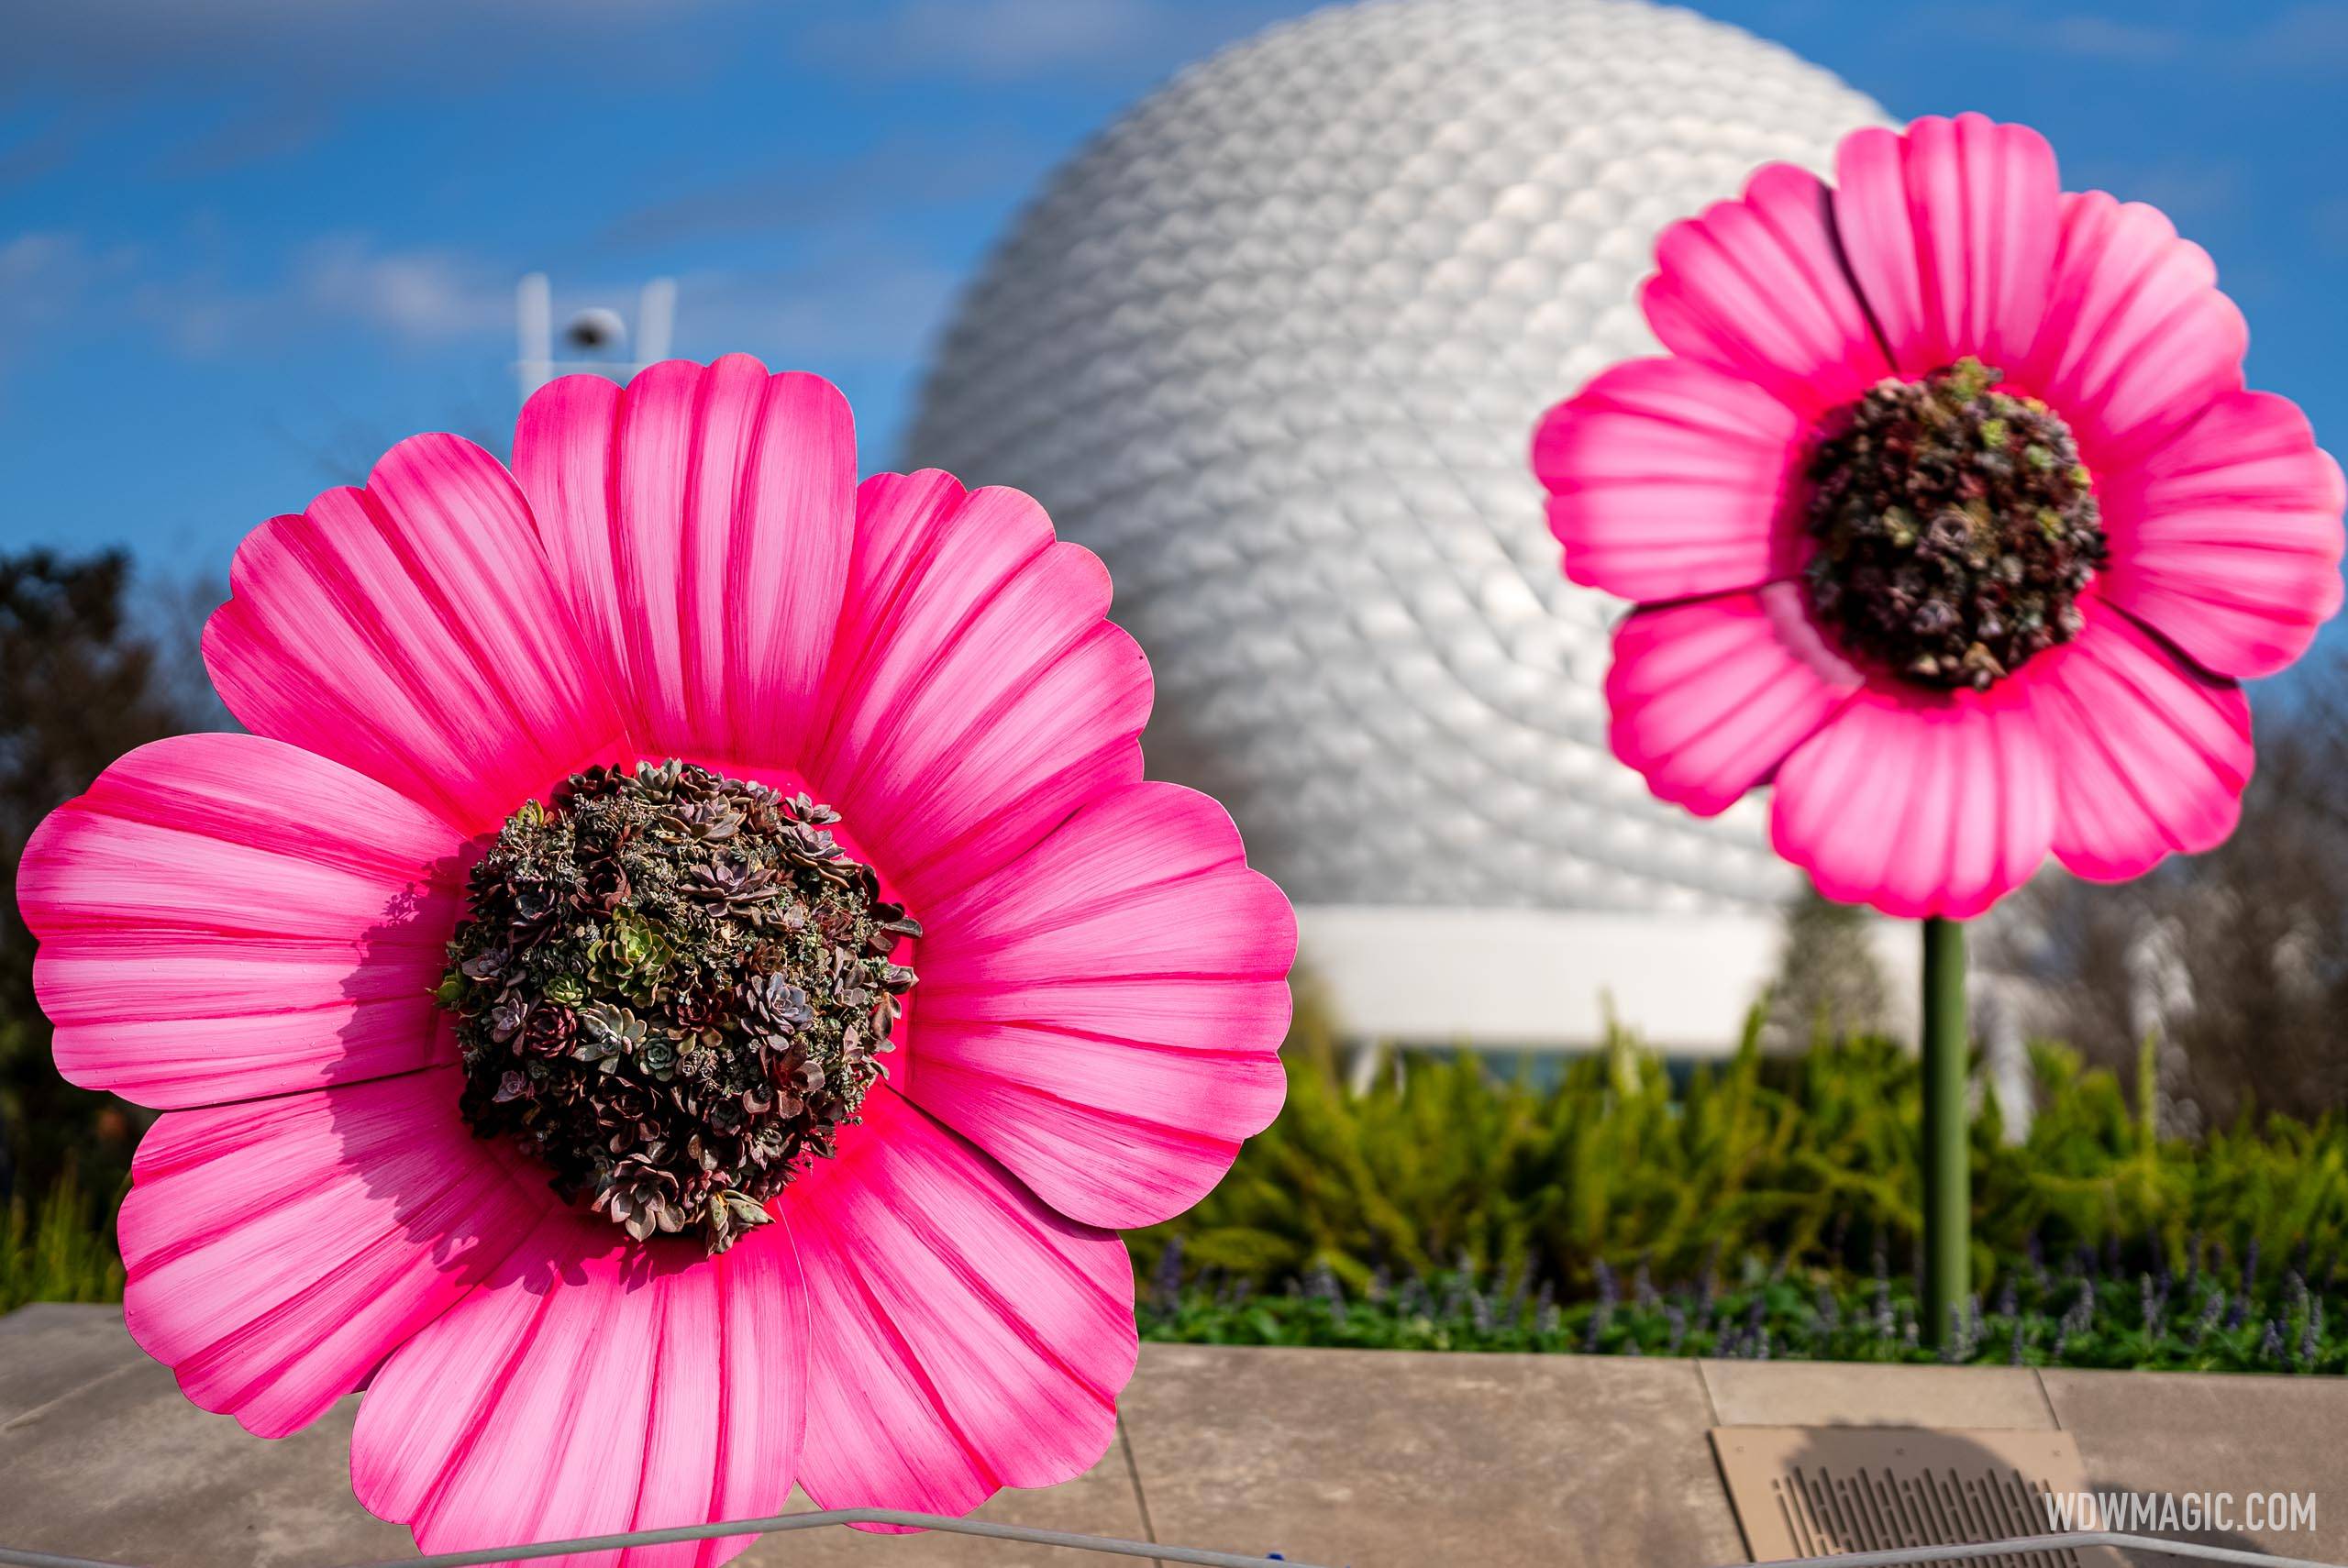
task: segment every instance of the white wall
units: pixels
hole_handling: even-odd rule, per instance
[[[1640,916],[1523,910],[1311,906],[1300,908],[1300,971],[1320,984],[1346,1033],[1408,1044],[1472,1044],[1496,1048],[1589,1046],[1602,1040],[1608,1006],[1650,1046],[1684,1055],[1724,1055],[1735,1046],[1747,1010],[1777,971],[1783,934],[1781,921],[1771,915]],[[1912,1034],[1920,944],[1912,922],[1886,921],[1876,926],[1877,952],[1894,1000],[1896,1030]]]

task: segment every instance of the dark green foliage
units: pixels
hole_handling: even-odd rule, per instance
[[[1491,1279],[1455,1271],[1393,1283],[1381,1276],[1350,1293],[1326,1270],[1266,1295],[1229,1282],[1144,1292],[1138,1314],[1145,1339],[1197,1343],[1884,1362],[1924,1362],[2240,1372],[2348,1373],[2348,1340],[2337,1332],[2348,1298],[2334,1282],[2319,1291],[2293,1271],[2245,1293],[2237,1275],[2119,1275],[2088,1266],[2014,1271],[2010,1293],[1974,1302],[1948,1348],[1935,1351],[1922,1337],[1912,1281],[1840,1275],[1771,1276],[1755,1264],[1729,1285],[1710,1277],[1657,1290],[1641,1275],[1627,1295],[1610,1275],[1594,1295],[1563,1306],[1517,1275]]]
[[[1787,1057],[1766,1056],[1750,1043],[1733,1058],[1679,1077],[1623,1037],[1606,1052],[1567,1063],[1553,1087],[1500,1079],[1477,1057],[1411,1059],[1401,1077],[1357,1098],[1344,1088],[1309,1009],[1288,1046],[1290,1097],[1279,1120],[1246,1147],[1227,1179],[1186,1216],[1135,1236],[1140,1268],[1148,1274],[1169,1237],[1184,1238],[1188,1267],[1267,1289],[1323,1264],[1357,1292],[1382,1267],[1398,1277],[1468,1264],[1485,1278],[1529,1268],[1570,1300],[1594,1290],[1600,1264],[1623,1273],[1645,1264],[1657,1279],[1697,1278],[1712,1260],[1761,1259],[1770,1269],[1867,1270],[1878,1251],[1904,1271],[1915,1258],[1921,1195],[1916,1060],[1893,1043],[1859,1037]],[[1983,1096],[1972,1141],[1976,1282],[1994,1293],[2034,1247],[2047,1258],[2118,1248],[2122,1272],[2182,1271],[2197,1235],[2219,1256],[2257,1244],[2276,1270],[2298,1252],[2348,1262],[2348,1119],[2247,1121],[2194,1142],[2161,1138],[2109,1072],[2082,1070],[2069,1052],[2043,1046],[2033,1053],[2038,1112],[2024,1141],[2006,1143],[1994,1101]]]
[[[1915,1064],[1895,1045],[1862,1038],[1781,1060],[1748,1047],[1733,1060],[1678,1078],[1623,1037],[1603,1054],[1569,1064],[1555,1086],[1497,1080],[1477,1058],[1411,1060],[1402,1079],[1357,1099],[1339,1085],[1330,1042],[1308,1007],[1288,1047],[1291,1098],[1280,1120],[1246,1148],[1226,1183],[1180,1220],[1133,1235],[1146,1336],[1200,1342],[1920,1361],[1936,1359],[1917,1318]],[[1953,1356],[1972,1363],[2348,1372],[2348,1120],[2247,1121],[2197,1142],[2154,1136],[2148,1106],[2057,1047],[2036,1052],[2039,1111],[2026,1141],[2005,1144],[1992,1106],[1978,1116],[1974,1146],[1977,1297]],[[0,1300],[118,1295],[120,1275],[83,1198],[53,1198],[0,1264]]]
[[[1478,1058],[1410,1060],[1401,1077],[1357,1099],[1338,1085],[1329,1043],[1309,1008],[1289,1046],[1290,1102],[1279,1122],[1246,1148],[1226,1183],[1181,1220],[1135,1236],[1145,1337],[1193,1342],[2341,1373],[2348,1362],[2348,1119],[2247,1121],[2198,1142],[2157,1137],[2148,1097],[2132,1104],[2114,1077],[2051,1045],[2034,1052],[2038,1112],[2025,1141],[2005,1143],[1992,1101],[1977,1116],[1973,1146],[1977,1296],[1949,1352],[1935,1352],[1919,1320],[1917,1076],[1914,1058],[1879,1040],[1828,1042],[1799,1058],[1766,1058],[1755,1048],[1678,1080],[1625,1038],[1568,1066],[1554,1088],[1495,1079]]]
[[[2043,403],[1995,390],[1999,373],[1969,358],[1918,381],[1882,381],[1836,417],[1811,458],[1808,526],[1820,547],[1806,572],[1811,604],[1849,651],[1914,681],[1933,686],[1985,688],[2042,650],[2071,638],[2082,624],[2076,599],[2106,555],[2098,506],[2071,431]]]
[[[557,1191],[592,1205],[637,1239],[685,1231],[720,1253],[746,1228],[768,1222],[762,1207],[808,1159],[831,1155],[835,1130],[855,1121],[914,974],[889,956],[920,927],[881,899],[873,871],[844,855],[825,828],[839,819],[829,808],[673,760],[573,775],[548,807],[526,802],[470,873],[470,910],[452,938],[438,999],[457,1013],[466,1081],[460,1106],[478,1132],[512,1138],[552,1170]]]
[[[127,622],[129,563],[120,553],[72,559],[35,551],[0,558],[0,1198],[10,1193],[13,1175],[24,1192],[46,1193],[75,1160],[93,1183],[109,1191],[127,1174],[129,1151],[143,1114],[113,1097],[74,1088],[58,1076],[50,1055],[50,1030],[31,992],[33,945],[13,896],[17,865],[34,826],[56,805],[86,789],[102,769],[130,749],[209,720],[190,717],[159,671],[156,646]]]
[[[120,1299],[125,1280],[110,1223],[102,1222],[100,1207],[80,1185],[70,1164],[35,1206],[22,1191],[8,1200],[0,1217],[0,1314],[32,1301],[107,1302]]]

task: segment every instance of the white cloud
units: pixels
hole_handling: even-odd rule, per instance
[[[0,308],[7,309],[13,321],[31,321],[55,314],[79,293],[87,273],[86,249],[79,235],[62,231],[24,233],[0,244]]]
[[[826,366],[911,362],[917,358],[942,317],[961,280],[954,271],[916,261],[894,262],[870,253],[843,252],[815,264],[777,271],[707,271],[685,273],[678,279],[677,351],[703,359],[730,351],[752,352],[775,366],[823,370]]]
[[[276,88],[347,88],[353,73],[378,78],[385,72],[470,71],[485,64],[516,68],[555,55],[593,54],[625,36],[634,52],[659,46],[662,26],[708,0],[75,0],[71,4],[32,6],[10,17],[7,50],[0,55],[0,81],[72,79],[112,85],[150,75],[260,80]]]
[[[511,329],[516,271],[496,267],[482,259],[445,248],[380,250],[363,235],[327,236],[303,248],[294,261],[291,295],[295,306],[321,318],[357,321],[410,341],[428,341]]]
[[[1054,148],[999,128],[961,126],[949,134],[893,135],[858,152],[817,160],[799,154],[720,182],[696,185],[618,215],[605,227],[600,241],[614,247],[674,246],[681,240],[781,230],[821,237],[925,210],[969,201],[1007,201],[1050,165]]]
[[[2320,253],[2328,257],[2348,259],[2348,196],[2331,198],[2318,204],[2309,214],[2309,223]]]
[[[894,48],[909,55],[960,62],[979,75],[1016,75],[1127,57],[1152,45],[1166,22],[1159,7],[1146,0],[914,0],[897,10],[886,36]]]
[[[896,4],[862,10],[854,20],[824,25],[809,36],[841,66],[872,76],[924,75],[993,81],[1023,80],[1069,72],[1117,74],[1168,70],[1296,7],[1271,0],[896,0]]]
[[[2259,76],[2331,77],[2348,70],[2348,0],[2304,0],[2255,25],[2243,26],[2221,9],[2211,25],[2191,27],[2091,12],[2049,14],[2010,0],[1958,8],[1919,8],[1908,16],[1911,31],[1923,36],[1953,29],[1976,39],[2006,39],[2027,35],[2035,47],[2109,64],[2152,65],[2189,58],[2195,64]]]
[[[396,342],[419,345],[512,332],[514,282],[521,270],[449,248],[386,248],[356,233],[327,235],[294,248],[271,276],[238,268],[199,233],[183,234],[181,248],[99,248],[72,231],[41,231],[0,237],[0,365],[31,337],[55,330],[102,331],[107,320],[133,325],[183,358],[207,359],[299,334],[354,326]]]
[[[0,366],[13,344],[53,326],[88,326],[108,315],[135,324],[168,350],[192,359],[273,350],[291,338],[357,333],[419,352],[449,347],[498,363],[514,329],[515,283],[526,266],[450,247],[390,247],[355,231],[325,235],[294,248],[270,274],[249,277],[210,253],[167,271],[157,264],[160,252],[96,252],[80,235],[43,231],[0,241]],[[814,254],[800,265],[778,269],[705,269],[679,278],[678,348],[701,358],[739,348],[799,367],[910,362],[917,359],[953,297],[959,273],[941,263],[893,258],[883,238],[851,226],[813,237]],[[606,302],[632,313],[642,274],[557,270],[560,308]]]
[[[836,359],[913,359],[923,350],[958,286],[959,277],[946,269],[915,264],[845,270],[830,276],[782,282],[774,308],[774,332],[781,346],[811,366]]]
[[[2234,159],[2195,156],[2181,156],[2147,161],[2090,158],[2065,163],[2066,186],[2105,190],[2124,200],[2143,202],[2159,208],[2187,230],[2208,223],[2240,206],[2249,187],[2250,170],[2244,161]]]
[[[2171,59],[2182,53],[2190,40],[2181,30],[2154,24],[2117,19],[2104,17],[2081,15],[2053,18],[2035,31],[2037,37],[2063,52],[2098,60],[2148,63]]]
[[[2246,38],[2242,53],[2244,63],[2255,70],[2304,76],[2335,76],[2348,71],[2348,0],[2310,0],[2287,10]]]
[[[136,253],[127,248],[100,251],[80,234],[67,230],[28,231],[0,239],[0,365],[5,365],[29,338],[64,324],[92,298],[123,279],[136,263]]]
[[[274,314],[268,298],[232,287],[216,267],[206,267],[165,277],[147,277],[133,282],[117,307],[158,335],[164,343],[183,357],[200,359],[216,357],[271,324]]]

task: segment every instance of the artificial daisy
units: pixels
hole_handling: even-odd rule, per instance
[[[1608,690],[1612,748],[1660,797],[1709,815],[1773,780],[1772,841],[1829,896],[1900,915],[1963,918],[1981,911],[2053,856],[2082,877],[2121,879],[2230,833],[2252,765],[2249,710],[2237,683],[2291,663],[2341,603],[2342,476],[2290,402],[2243,387],[2246,328],[2205,256],[2152,207],[2061,190],[2054,153],[2036,132],[1969,115],[1854,133],[1840,147],[1833,185],[1790,166],[1763,168],[1743,193],[1666,231],[1641,304],[1669,356],[1617,365],[1545,416],[1533,451],[1568,577],[1639,603],[1619,629]]]
[[[1130,1265],[1115,1230],[1166,1219],[1196,1200],[1279,1108],[1293,918],[1212,800],[1139,776],[1151,681],[1140,651],[1107,620],[1109,578],[1025,496],[926,472],[856,480],[849,410],[831,384],[735,358],[551,383],[522,411],[512,468],[445,434],[396,446],[369,477],[249,536],[205,648],[221,698],[251,733],[168,739],[126,756],[34,835],[18,882],[62,1072],[164,1111],[141,1145],[120,1221],[128,1329],[197,1404],[277,1437],[365,1386],[351,1456],[358,1496],[433,1551],[777,1513],[796,1479],[820,1505],[962,1513],[1001,1487],[1064,1481],[1102,1454],[1136,1351]],[[712,1564],[745,1540],[631,1551],[630,1561]]]

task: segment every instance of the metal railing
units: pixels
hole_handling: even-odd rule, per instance
[[[584,1552],[863,1524],[900,1526],[1199,1568],[1319,1568],[1295,1560],[1209,1551],[1156,1542],[1145,1542],[890,1509],[828,1509],[690,1526],[629,1531],[547,1542],[432,1554],[348,1568],[463,1568]],[[1954,1545],[1905,1547],[1819,1557],[1772,1560],[1753,1568],[1911,1568],[2001,1556],[2104,1548],[2163,1553],[2172,1558],[2245,1568],[2344,1568],[2342,1564],[2100,1529],[2059,1533]],[[127,1563],[0,1547],[0,1563],[14,1568],[138,1568]]]

